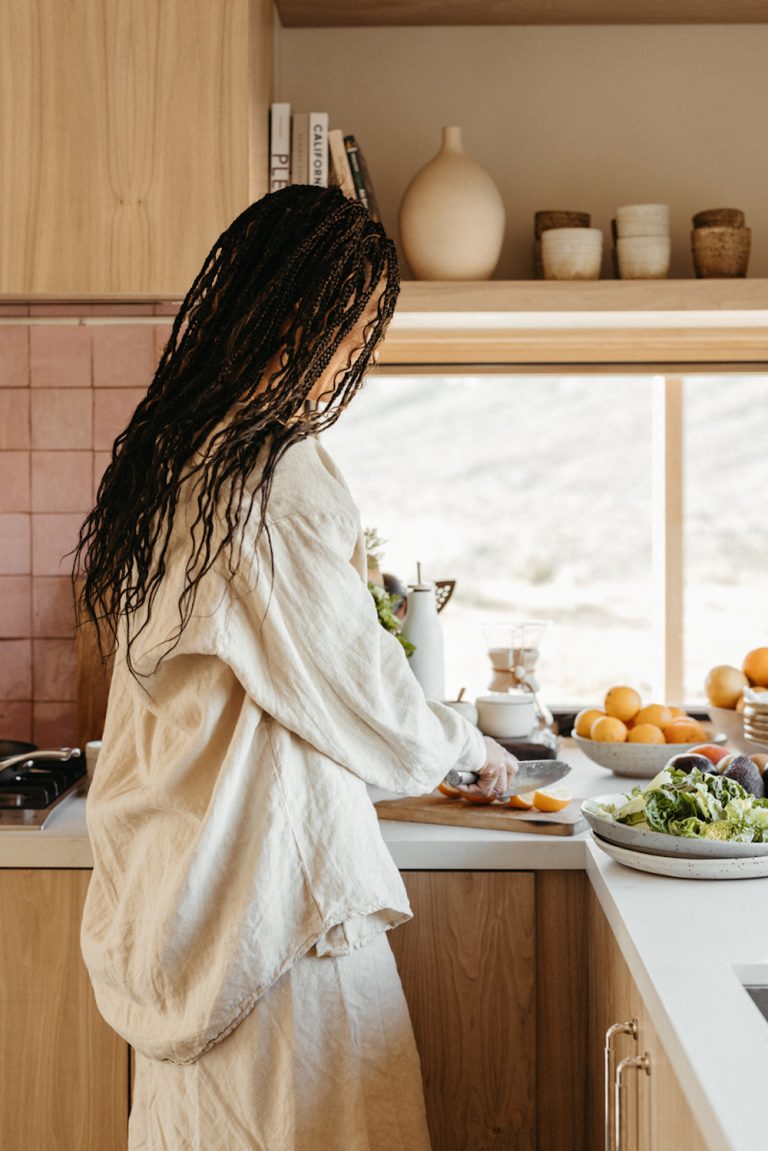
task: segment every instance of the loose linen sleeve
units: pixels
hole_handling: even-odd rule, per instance
[[[225,634],[225,657],[250,695],[275,721],[370,784],[407,795],[431,791],[453,766],[477,771],[485,761],[485,745],[481,733],[450,708],[427,699],[411,671],[400,643],[380,626],[371,593],[352,561],[360,526],[349,514],[290,515],[270,524],[271,558],[265,532],[234,584],[232,606]]]

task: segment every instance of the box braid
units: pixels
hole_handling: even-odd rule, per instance
[[[196,509],[179,608],[179,622],[163,654],[174,649],[191,615],[198,584],[224,551],[232,575],[240,562],[241,530],[258,496],[257,540],[267,528],[265,521],[274,472],[281,457],[294,444],[331,426],[359,389],[395,307],[400,284],[394,245],[361,205],[344,197],[339,189],[295,185],[273,193],[248,207],[216,241],[180,308],[152,383],[124,431],[117,438],[92,511],[82,526],[73,569],[84,577],[78,615],[97,624],[103,657],[117,649],[119,623],[125,624],[126,659],[133,672],[130,647],[149,621],[155,597],[163,577],[181,485],[195,478]],[[357,329],[361,335],[343,367],[335,373],[324,408],[309,410],[306,399],[345,339]],[[266,449],[257,483],[247,484],[262,449]]]

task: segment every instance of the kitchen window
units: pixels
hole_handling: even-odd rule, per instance
[[[632,682],[645,697],[703,704],[703,678],[714,663],[739,663],[747,650],[766,641],[768,626],[764,604],[765,531],[761,524],[761,493],[768,492],[768,433],[767,376],[758,373],[672,376],[651,373],[505,372],[474,374],[458,370],[439,374],[376,373],[324,441],[349,482],[366,526],[374,527],[386,541],[382,567],[406,581],[414,577],[417,560],[431,579],[456,579],[456,591],[442,614],[446,647],[446,689],[451,695],[464,685],[470,695],[486,689],[490,674],[480,625],[497,620],[544,617],[554,622],[541,647],[540,678],[548,702],[563,705],[599,700],[610,683]]]

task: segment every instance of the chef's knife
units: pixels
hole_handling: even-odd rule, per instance
[[[563,778],[571,771],[571,767],[564,762],[555,760],[545,760],[541,761],[519,761],[517,773],[510,779],[511,786],[507,793],[499,798],[506,799],[513,795],[517,795],[550,786]],[[479,777],[476,772],[455,770],[450,771],[446,777],[446,783],[453,787],[466,786],[477,782]]]

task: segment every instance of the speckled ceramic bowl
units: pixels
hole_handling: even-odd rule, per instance
[[[701,740],[682,744],[613,743],[596,741],[579,736],[574,733],[573,738],[581,750],[594,762],[619,776],[644,779],[651,779],[662,770],[668,760],[675,755],[688,751],[702,742]],[[727,738],[726,734],[704,726],[707,743],[724,744]]]

